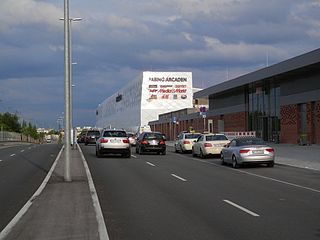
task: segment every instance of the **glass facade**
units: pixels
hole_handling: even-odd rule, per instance
[[[277,142],[279,141],[280,127],[280,102],[279,104],[280,96],[280,87],[274,84],[268,82],[260,84],[250,84],[248,88],[247,102],[248,116],[248,131],[256,131],[256,135],[262,138],[266,141],[272,141]]]

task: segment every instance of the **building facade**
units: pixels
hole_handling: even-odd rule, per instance
[[[185,130],[185,125],[192,125],[198,131],[221,132],[248,131],[255,131],[257,136],[262,138],[267,141],[298,144],[320,144],[320,48],[313,51],[271,66],[242,76],[226,82],[216,85],[195,93],[194,98],[200,98],[207,97],[209,100],[209,108],[205,114],[205,118],[199,113],[194,113],[181,119],[176,127],[177,131]],[[158,129],[165,123],[162,122],[152,122],[153,128]],[[169,136],[173,135],[168,131]]]

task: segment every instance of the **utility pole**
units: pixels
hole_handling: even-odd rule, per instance
[[[65,87],[64,93],[65,91],[65,148],[65,164],[64,179],[67,183],[72,181],[70,172],[71,146],[70,120],[71,113],[70,102],[70,88],[71,84],[70,79],[70,32],[69,9],[69,0],[64,0],[64,57],[65,75],[65,79],[64,83]]]

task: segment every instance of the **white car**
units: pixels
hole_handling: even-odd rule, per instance
[[[103,130],[99,138],[97,139],[96,144],[96,155],[99,159],[103,154],[121,154],[121,156],[129,158],[131,157],[131,147],[127,134],[124,130],[114,130],[106,129],[108,130]]]
[[[192,154],[195,158],[195,156],[199,156],[202,158],[204,158],[209,155],[213,155],[220,154],[223,147],[230,142],[227,137],[223,134],[202,134],[197,140],[194,144],[192,148]]]
[[[189,151],[190,152],[192,151],[192,147],[194,143],[201,135],[200,133],[180,133],[178,136],[174,146],[175,146],[175,152],[179,152],[184,153]]]

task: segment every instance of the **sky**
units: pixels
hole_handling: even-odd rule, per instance
[[[320,0],[133,0],[69,0],[71,18],[80,17],[82,21],[72,23],[72,61],[78,64],[72,65],[74,126],[95,126],[95,110],[100,103],[130,81],[136,79],[142,71],[191,71],[193,75],[193,87],[206,88],[319,48],[320,42]],[[64,15],[64,0],[0,0],[0,112],[16,113],[20,118],[39,127],[58,128],[58,121],[64,114],[64,38],[63,21],[58,20]]]

